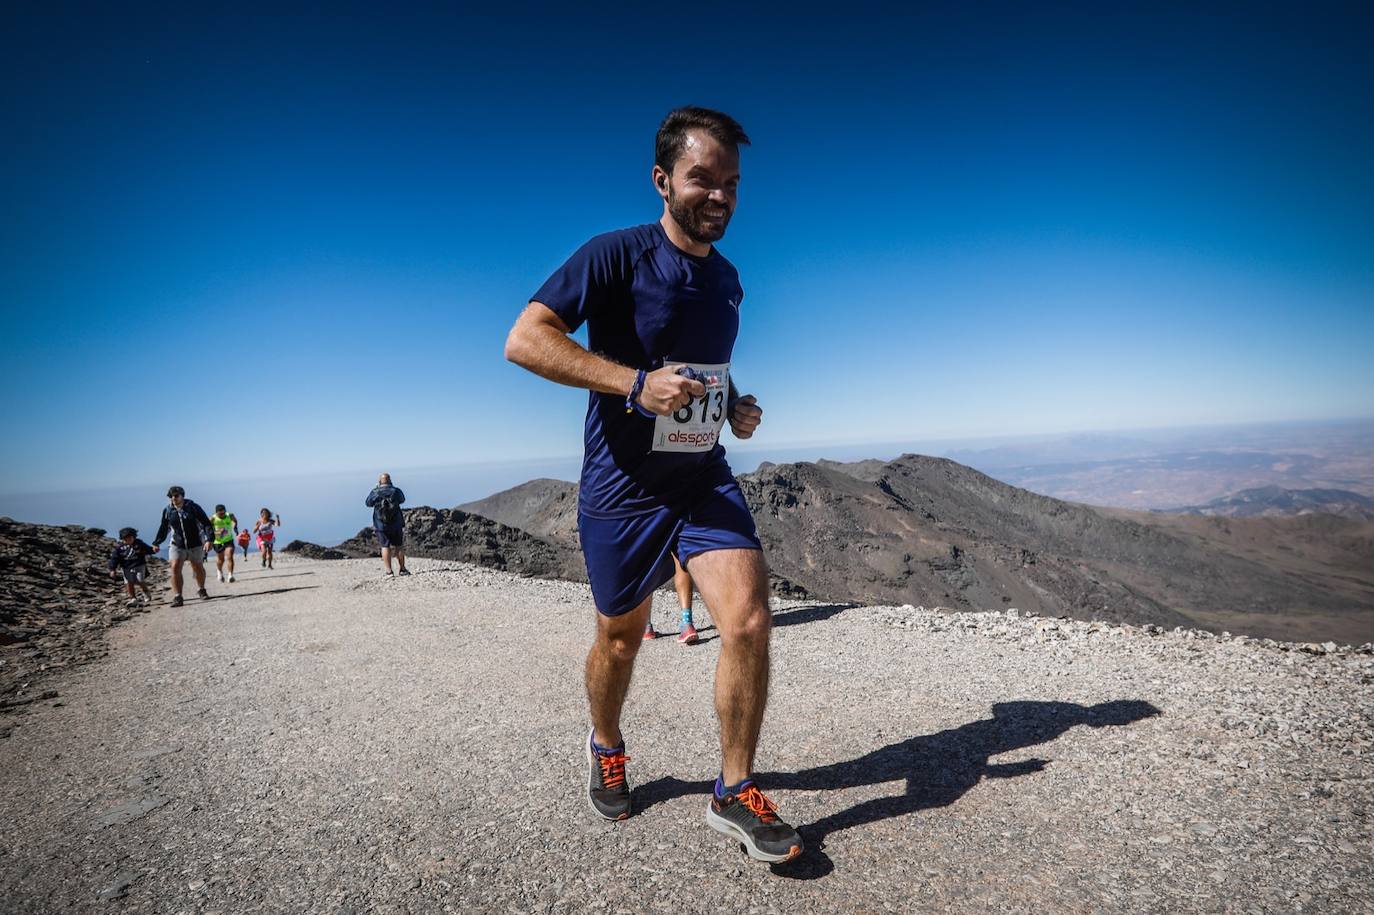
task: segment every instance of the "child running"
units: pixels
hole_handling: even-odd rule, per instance
[[[213,530],[213,547],[215,552],[218,578],[221,583],[226,581],[225,566],[227,557],[227,581],[232,584],[235,580],[234,570],[235,536],[239,530],[235,514],[228,513],[224,504],[218,504],[210,518]]]
[[[261,508],[260,517],[255,523],[254,528],[259,549],[262,555],[262,565],[267,568],[273,568],[273,546],[275,538],[275,527],[282,525],[280,516],[274,516],[268,508]]]
[[[126,527],[120,530],[119,539],[110,556],[109,565],[110,576],[115,577],[121,569],[129,599],[126,606],[130,608],[137,606],[139,602],[135,586],[140,586],[142,590],[142,601],[145,605],[151,602],[151,594],[146,580],[147,576],[146,559],[155,552],[149,545],[138,539],[136,528]]]

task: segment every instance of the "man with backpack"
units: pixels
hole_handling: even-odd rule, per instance
[[[405,566],[404,539],[404,518],[400,507],[406,499],[402,490],[394,486],[388,473],[381,473],[378,483],[366,498],[365,505],[373,509],[373,526],[387,576],[393,575],[392,566],[393,552],[399,566],[399,576],[411,575]]]

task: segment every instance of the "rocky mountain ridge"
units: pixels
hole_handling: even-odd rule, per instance
[[[438,509],[422,506],[402,509],[405,520],[405,548],[408,556],[461,561],[531,577],[586,581],[585,564],[575,546],[543,538],[488,518],[458,509]],[[301,541],[289,543],[284,550],[310,558],[327,559],[359,558],[379,555],[374,529],[366,526],[353,537],[331,548]]]
[[[1364,642],[1374,629],[1374,526],[1338,518],[1266,519],[1203,519],[1104,509],[1054,499],[1014,487],[947,459],[907,454],[891,462],[765,464],[739,479],[770,561],[775,594],[874,603],[939,603],[962,611],[1014,606],[1050,616],[1243,632],[1278,639]],[[566,532],[577,496],[574,483],[541,479],[468,505],[497,512],[507,526],[547,532]],[[1306,544],[1294,550],[1295,535]]]
[[[482,516],[542,538],[578,547],[577,498],[578,485],[565,481],[547,478],[537,478],[479,500],[456,506],[460,510]]]
[[[1306,489],[1287,489],[1277,485],[1246,489],[1202,504],[1165,510],[1166,513],[1229,517],[1277,517],[1307,514],[1328,514],[1363,521],[1374,521],[1374,499],[1348,490],[1312,488]]]

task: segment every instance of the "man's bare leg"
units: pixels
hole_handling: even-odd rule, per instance
[[[597,627],[595,639],[586,659],[585,680],[595,741],[601,747],[615,747],[621,743],[620,716],[631,679],[635,658],[642,641],[642,633],[647,621],[652,601],[651,593],[640,605],[629,612],[613,618],[597,613]]]
[[[204,562],[197,562],[194,560],[190,560],[193,574],[199,590],[205,590],[206,572]]]
[[[684,609],[691,609],[693,599],[693,585],[691,576],[675,558],[674,588],[679,600],[680,607]]]
[[[183,588],[183,573],[182,568],[185,560],[180,558],[171,560],[171,585],[174,596],[181,596]]]
[[[755,752],[766,705],[769,677],[769,640],[771,630],[767,570],[761,550],[729,549],[704,552],[690,559],[690,575],[710,611],[722,641],[715,679],[715,706],[720,725],[723,783],[735,785],[752,773]]]
[[[384,546],[381,549],[381,553],[382,561],[387,572],[388,573],[392,573],[392,552],[390,547]]]
[[[394,552],[398,565],[399,570],[403,572],[406,570],[405,557],[405,553],[404,548],[399,546],[394,548]]]

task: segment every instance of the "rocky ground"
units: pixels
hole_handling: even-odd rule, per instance
[[[776,869],[750,861],[701,820],[717,758],[709,698],[718,640],[687,648],[665,639],[644,644],[625,721],[637,815],[619,825],[595,820],[581,795],[586,718],[579,674],[593,618],[585,585],[525,578],[460,563],[417,559],[410,579],[381,579],[377,560],[318,562],[283,556],[273,572],[249,566],[235,586],[210,586],[215,599],[141,616],[111,631],[108,658],[49,678],[57,697],[9,711],[1,744],[0,895],[7,913],[96,912],[1000,912],[1374,912],[1374,656],[1364,651],[992,613],[778,601],[772,698],[759,755],[760,779],[807,840],[805,856]],[[674,611],[668,599],[656,609],[665,628]]]
[[[0,517],[0,640],[0,709],[28,704],[48,691],[43,683],[51,672],[87,663],[106,654],[105,630],[146,608],[127,608],[123,582],[108,577],[108,558],[116,542],[99,529],[74,526],[37,525]],[[149,561],[149,585],[157,594],[165,587],[166,563],[155,557]]]

